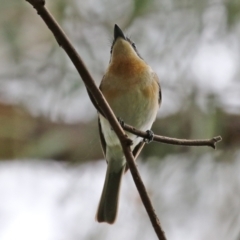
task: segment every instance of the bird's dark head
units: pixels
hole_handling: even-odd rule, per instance
[[[115,25],[114,30],[114,39],[111,48],[111,53],[112,57],[120,56],[133,57],[137,57],[141,58],[137,50],[135,43],[131,41],[128,37],[125,36],[123,32],[116,23]]]

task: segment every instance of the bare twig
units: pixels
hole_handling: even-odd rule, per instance
[[[154,135],[153,140],[153,141],[160,142],[168,144],[176,145],[189,146],[207,146],[211,147],[215,149],[216,147],[216,143],[221,141],[223,137],[219,136],[214,137],[211,139],[201,139],[197,140],[181,139],[167,137],[158,135]],[[148,136],[149,135],[145,132],[138,130],[131,126],[126,124],[124,124],[123,129],[134,134],[139,136],[143,138],[147,138]]]
[[[95,84],[91,76],[80,57],[62,30],[54,19],[44,6],[44,0],[25,0],[28,2],[36,9],[38,13],[52,32],[60,46],[65,50],[67,54],[70,58],[83,80],[86,86],[88,91],[89,91],[106,118],[107,118],[118,137],[120,141],[127,161],[135,183],[150,219],[154,229],[159,239],[166,240],[165,234],[161,228],[159,220],[156,215],[143,183],[134,162],[134,158],[130,148],[131,140],[127,136],[120,125],[104,97]]]

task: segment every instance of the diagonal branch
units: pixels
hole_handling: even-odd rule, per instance
[[[44,6],[45,3],[44,0],[25,0],[28,2],[36,9],[38,13],[52,32],[60,46],[63,48],[73,63],[83,80],[88,90],[91,94],[93,98],[101,108],[101,110],[110,123],[113,129],[117,135],[120,141],[129,167],[143,203],[145,207],[150,219],[154,229],[157,235],[159,240],[166,240],[165,234],[161,228],[159,220],[155,213],[150,199],[147,193],[144,185],[142,181],[139,173],[136,167],[134,162],[134,158],[130,148],[131,140],[127,136],[123,130],[101,92],[99,90],[85,66],[83,62],[78,54],[62,30],[54,19]]]

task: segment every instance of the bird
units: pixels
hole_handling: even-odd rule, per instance
[[[123,32],[117,24],[114,25],[114,37],[111,48],[109,65],[100,84],[99,88],[115,115],[122,123],[126,123],[137,129],[148,132],[150,139],[154,136],[150,130],[156,118],[161,102],[161,89],[159,80],[157,75],[147,63],[143,59],[140,55],[134,42],[125,36]],[[98,116],[98,121],[99,131],[102,149],[107,162],[107,169],[102,193],[96,215],[97,222],[105,222],[112,225],[116,219],[118,208],[118,202],[122,176],[127,169],[127,163],[119,140],[117,136],[106,118],[99,111]],[[126,131],[127,137],[132,140],[131,151],[135,156],[144,141],[144,139]]]

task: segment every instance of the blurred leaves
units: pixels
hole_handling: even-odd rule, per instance
[[[41,117],[33,117],[22,108],[9,105],[0,104],[0,159],[30,158],[43,159],[48,159],[52,158],[58,160],[70,161],[74,162],[76,161],[81,162],[92,159],[101,158],[101,150],[97,134],[97,122],[95,121],[87,124],[81,123],[77,124],[55,123]],[[89,145],[94,147],[95,151],[89,151]]]
[[[136,17],[141,15],[147,12],[147,11],[153,2],[153,0],[135,0],[133,1],[134,5],[133,17]]]
[[[231,27],[236,24],[239,23],[240,17],[240,1],[238,0],[229,0],[227,1],[226,2],[227,13],[228,21],[228,25]]]
[[[22,50],[21,47],[21,24],[23,21],[24,6],[24,2],[22,1],[1,1],[1,5],[0,24],[0,30],[1,36],[4,42],[5,47],[8,49],[9,53],[9,57],[11,57],[14,61],[18,62],[20,59],[20,55]]]
[[[6,42],[9,46],[10,52],[10,56],[16,63],[19,61],[21,52],[21,48],[19,38],[19,28],[17,28],[15,24],[10,24],[2,26],[4,27],[2,29],[3,38],[4,37]]]

